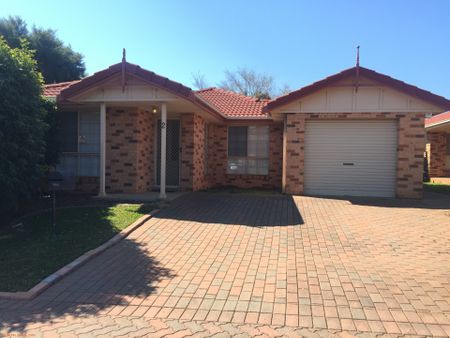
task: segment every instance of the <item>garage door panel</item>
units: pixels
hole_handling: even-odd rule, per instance
[[[397,126],[395,121],[307,121],[305,135],[305,194],[332,195],[373,196],[393,197],[395,195],[397,144]],[[343,165],[348,164],[353,163],[353,165]]]

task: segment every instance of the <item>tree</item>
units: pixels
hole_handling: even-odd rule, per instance
[[[70,45],[65,45],[63,41],[58,38],[54,30],[35,27],[29,32],[26,23],[18,16],[0,19],[0,35],[2,35],[11,48],[19,48],[21,39],[29,40],[30,48],[36,51],[35,56],[39,69],[43,76],[46,83],[60,82],[74,80],[82,78],[85,74],[85,65],[83,59],[83,55],[74,51]]]
[[[16,207],[21,199],[30,196],[42,173],[45,154],[45,134],[48,127],[44,120],[46,111],[43,107],[42,96],[42,76],[37,70],[37,64],[33,57],[33,53],[24,41],[20,48],[11,48],[1,36],[0,38],[0,162],[0,212]]]
[[[225,80],[221,82],[220,87],[224,89],[248,96],[252,96],[261,99],[266,99],[272,97],[274,86],[274,81],[272,76],[265,74],[256,73],[255,71],[244,68],[240,68],[235,71],[225,70]]]
[[[289,94],[289,93],[293,91],[292,90],[289,85],[285,84],[278,90],[277,96],[281,96]]]
[[[195,89],[199,90],[204,89],[210,87],[205,78],[204,74],[202,74],[199,72],[195,73],[192,73],[192,79],[193,77],[192,83]]]
[[[29,34],[26,22],[18,16],[10,16],[6,19],[0,19],[0,35],[2,35],[9,45],[10,47],[15,48],[19,48],[21,45],[21,39],[27,39]]]

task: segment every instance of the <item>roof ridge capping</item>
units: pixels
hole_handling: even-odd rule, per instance
[[[389,76],[364,67],[359,67],[359,74],[392,87],[404,93],[414,96],[431,103],[444,109],[450,109],[450,100],[444,97],[432,93],[428,91]],[[335,82],[356,74],[357,67],[355,66],[347,69],[306,86],[282,96],[276,98],[270,101],[264,108],[267,111],[281,106],[303,97],[323,88]]]

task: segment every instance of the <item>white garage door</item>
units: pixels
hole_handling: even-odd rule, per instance
[[[307,121],[305,131],[305,154],[304,189],[306,194],[321,195],[364,196],[395,197],[396,174],[397,126],[396,121],[372,121]]]

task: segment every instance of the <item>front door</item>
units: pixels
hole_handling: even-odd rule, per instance
[[[179,185],[180,152],[180,120],[167,120],[166,140],[166,185],[169,187],[178,187]],[[156,171],[157,175],[156,179],[157,185],[160,185],[161,153],[161,128],[159,128],[161,122],[159,119],[157,126],[157,160]]]

